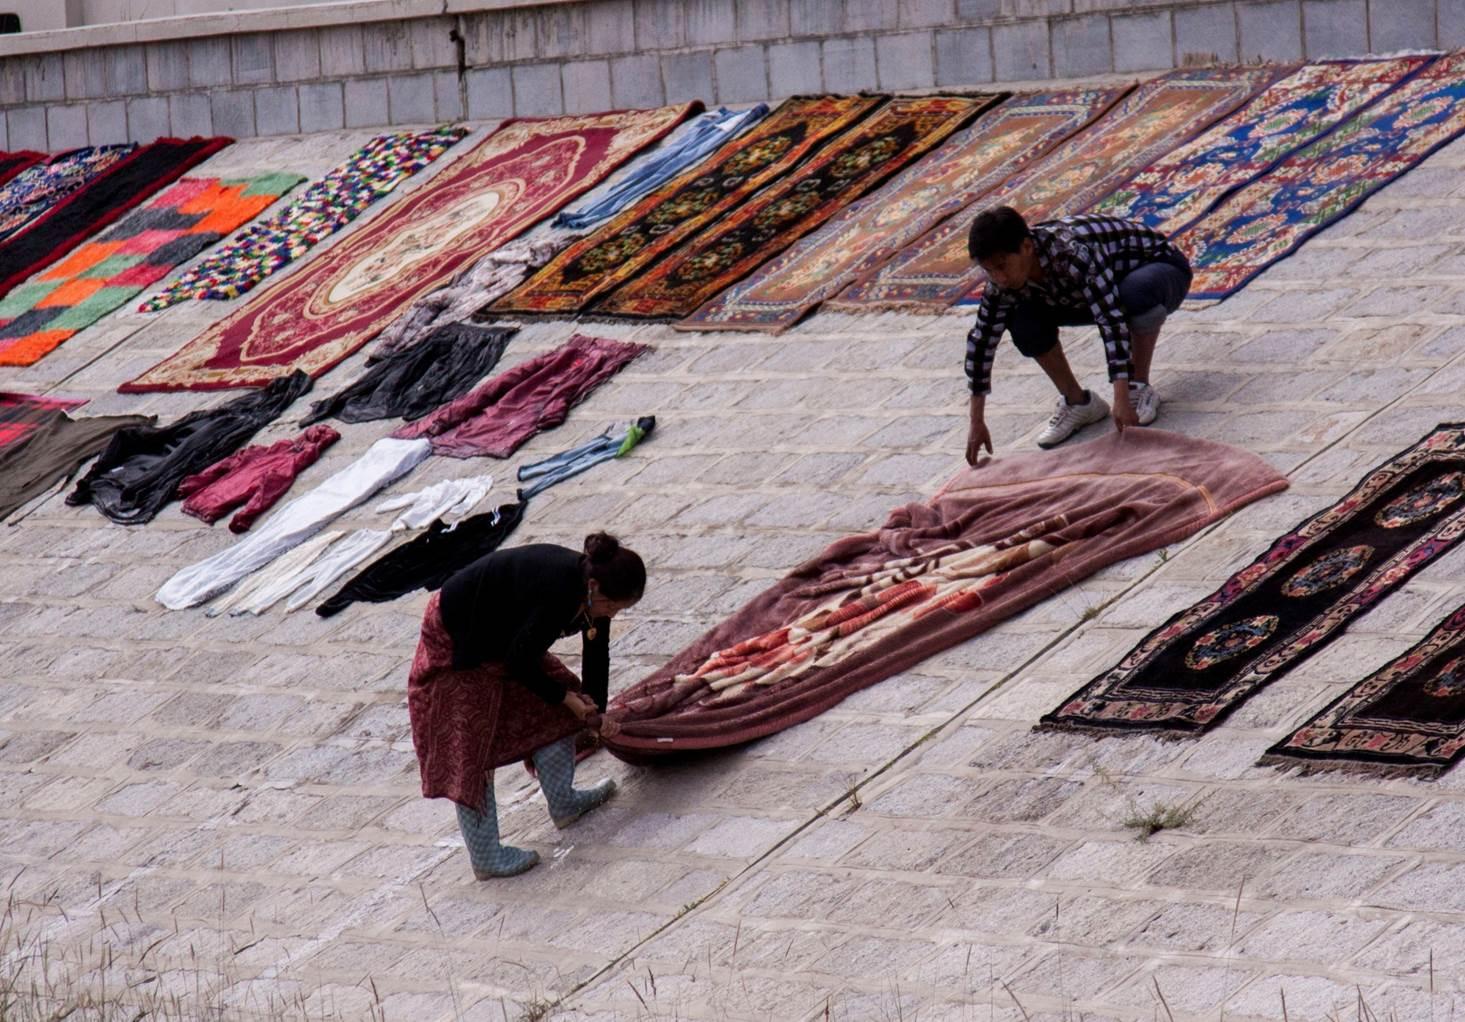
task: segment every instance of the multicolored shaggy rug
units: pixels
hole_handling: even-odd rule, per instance
[[[1054,452],[1003,457],[960,473],[932,500],[895,509],[880,530],[840,540],[794,571],[675,657],[667,666],[615,698],[609,710],[622,732],[604,742],[616,755],[633,760],[686,751],[732,746],[774,733],[819,714],[856,691],[898,673],[1069,587],[1105,565],[1172,543],[1258,498],[1285,488],[1287,482],[1263,460],[1238,448],[1154,430],[1132,430]]]
[[[596,299],[627,282],[652,263],[807,158],[884,102],[884,96],[824,96],[790,98],[752,128],[667,184],[653,192],[597,230],[566,248],[515,290],[490,306],[496,312],[572,313],[583,309]]]
[[[99,232],[232,142],[230,138],[194,138],[185,140],[167,138],[139,147],[111,163],[106,169],[89,177],[84,184],[0,243],[0,297],[4,297],[16,285],[66,256],[80,243]]]
[[[1355,209],[1362,201],[1465,131],[1465,52],[1443,55],[1380,99],[1306,147],[1289,156],[1260,179],[1232,195],[1175,240],[1190,257],[1195,271],[1190,296],[1197,299],[1221,299],[1233,294],[1264,269],[1296,250],[1308,237]]]
[[[737,208],[705,234],[689,240],[645,272],[594,304],[595,312],[646,318],[685,316],[901,169],[933,149],[969,120],[1000,98],[992,94],[969,97],[913,97],[893,99],[823,148],[817,156]]]
[[[1425,55],[1375,60],[1330,61],[1307,65],[1263,91],[1259,96],[1191,142],[1162,157],[1093,208],[1092,212],[1137,220],[1169,236],[1191,225],[1227,194],[1265,174],[1279,160],[1329,130],[1391,90],[1430,61]]]
[[[1272,547],[1206,599],[1179,613],[1146,637],[1112,669],[1091,682],[1043,720],[1043,724],[1065,728],[1201,732],[1213,726],[1255,692],[1329,644],[1350,623],[1455,544],[1465,530],[1465,423],[1440,426],[1419,442],[1368,474],[1348,495],[1273,543]]]
[[[175,266],[193,257],[260,213],[304,179],[296,174],[270,174],[250,179],[224,180],[213,178],[184,179],[96,239],[85,243],[60,263],[16,288],[0,302],[0,365],[30,365],[162,277]]]
[[[350,222],[412,175],[426,167],[469,132],[463,127],[443,126],[423,133],[402,132],[377,136],[276,214],[248,228],[139,306],[140,312],[156,312],[188,299],[229,300],[244,294]]]
[[[699,103],[648,110],[509,121],[425,184],[296,273],[272,285],[168,359],[120,388],[123,392],[251,387],[297,369],[319,376],[375,336],[387,322],[418,298],[593,186],[629,158],[702,108]]]
[[[1237,67],[1177,71],[1141,84],[1104,115],[1038,160],[1028,164],[1017,176],[941,224],[872,273],[844,290],[830,305],[854,311],[893,307],[940,311],[980,288],[984,276],[967,255],[966,240],[971,218],[981,208],[1004,204],[1013,206],[1033,221],[1084,211],[1139,170],[1244,103],[1286,72],[1276,67]]]
[[[38,162],[14,171],[13,178],[0,191],[0,242],[12,235],[97,176],[137,150],[136,143],[88,147],[60,154],[45,163]]]
[[[1122,96],[1127,88],[1073,90],[1011,97],[980,117],[970,128],[905,170],[880,189],[857,202],[677,325],[677,329],[782,331],[863,274],[873,270],[944,219],[967,206],[1094,119]]]
[[[0,152],[0,185],[3,185],[22,172],[46,159],[45,154],[26,150],[11,152]]]
[[[1423,640],[1366,678],[1268,751],[1261,762],[1320,770],[1339,767],[1362,768],[1376,772],[1436,776],[1451,767],[1465,751],[1465,606],[1457,609]]]

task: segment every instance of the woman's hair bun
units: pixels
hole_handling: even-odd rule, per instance
[[[584,544],[585,555],[592,564],[609,562],[620,551],[621,546],[617,538],[605,532],[601,531],[587,535]]]

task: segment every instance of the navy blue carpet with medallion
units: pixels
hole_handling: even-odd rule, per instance
[[[1446,770],[1465,753],[1465,608],[1457,608],[1423,640],[1360,682],[1270,750],[1262,762],[1278,765],[1302,765],[1309,770],[1337,767],[1360,768],[1375,772],[1434,776]]]
[[[1329,644],[1349,625],[1430,562],[1451,548],[1465,531],[1465,423],[1440,425],[1411,447],[1369,472],[1346,496],[1279,539],[1254,562],[1232,576],[1217,591],[1155,629],[1111,669],[1089,683],[1042,720],[1042,726],[1068,729],[1200,733],[1215,725],[1251,695]]]

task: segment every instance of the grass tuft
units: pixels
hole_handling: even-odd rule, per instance
[[[1196,806],[1173,803],[1154,802],[1146,810],[1132,804],[1129,813],[1122,822],[1123,827],[1137,830],[1137,840],[1144,841],[1161,830],[1182,828],[1191,822],[1196,812]]]

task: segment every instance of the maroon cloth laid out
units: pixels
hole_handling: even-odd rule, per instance
[[[583,730],[584,726],[564,705],[550,705],[512,677],[503,663],[491,662],[465,670],[453,668],[453,646],[439,611],[440,591],[430,596],[408,682],[408,707],[414,746],[419,760],[423,797],[444,797],[480,812],[485,809],[486,775],[495,768],[524,760],[535,750]],[[580,681],[555,657],[546,653],[541,664],[546,675],[579,692]]]
[[[183,175],[187,171],[232,143],[228,137],[186,139],[163,138],[139,147],[0,244],[0,298],[30,276],[55,263],[80,244]]]
[[[571,408],[645,350],[649,346],[575,334],[559,348],[521,364],[493,378],[426,417],[401,428],[391,436],[403,439],[430,438],[434,454],[460,458],[483,456],[507,458],[532,435],[563,423]]]
[[[959,473],[930,501],[896,508],[880,530],[839,540],[690,645],[659,671],[613,699],[606,715],[620,724],[620,734],[602,740],[613,753],[632,762],[683,751],[731,746],[769,735],[816,716],[853,693],[956,645],[1111,564],[1181,540],[1245,504],[1285,488],[1288,482],[1261,458],[1238,448],[1151,429],[1134,429],[1056,451],[1005,456]]]
[[[229,524],[230,532],[244,533],[286,493],[299,473],[317,460],[325,449],[340,439],[340,433],[328,426],[315,424],[296,437],[283,439],[273,444],[249,446],[182,480],[178,487],[178,497],[186,498],[181,510],[212,525],[235,508],[240,508]]]
[[[47,158],[45,154],[25,150],[13,152],[0,152],[0,185],[4,184],[28,168],[39,163]]]

